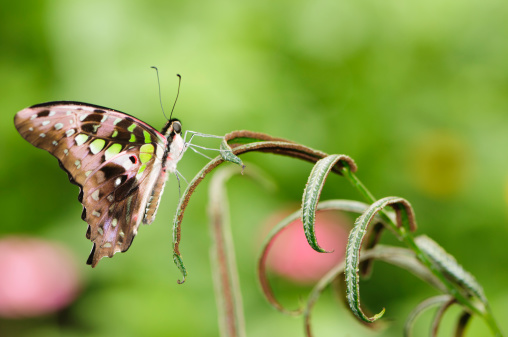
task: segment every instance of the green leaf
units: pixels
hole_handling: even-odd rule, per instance
[[[449,254],[438,244],[435,241],[424,235],[422,235],[415,238],[415,242],[422,251],[437,265],[440,270],[445,272],[446,276],[453,282],[457,283],[459,285],[470,294],[480,299],[483,303],[487,305],[487,300],[483,289],[474,277],[473,275],[468,272],[458,263],[454,257]]]
[[[327,177],[332,168],[339,162],[342,161],[348,164],[352,160],[348,157],[344,155],[331,155],[317,161],[311,172],[303,194],[302,207],[302,215],[301,217],[304,228],[305,235],[310,246],[315,250],[319,252],[325,253],[329,252],[319,247],[315,234],[315,227],[314,229],[316,207],[318,203],[321,192]]]
[[[234,154],[231,148],[227,143],[225,139],[223,139],[220,145],[220,153],[223,160],[238,164],[242,167],[242,173],[243,175],[243,170],[245,166],[240,158]]]
[[[187,274],[186,269],[183,263],[183,261],[180,254],[178,253],[174,253],[173,256],[173,260],[175,264],[181,272],[183,276],[182,280],[178,280],[177,283],[179,284],[183,284],[185,281]]]
[[[404,199],[396,197],[388,197],[377,201],[373,204],[356,220],[354,228],[350,231],[346,252],[346,264],[345,273],[347,288],[347,297],[350,308],[355,315],[362,320],[368,322],[373,322],[383,316],[385,309],[383,308],[381,312],[369,318],[362,311],[360,305],[359,282],[359,274],[360,252],[368,227],[377,213],[387,206],[391,206],[397,213],[397,226],[413,230],[416,228],[414,217],[410,204]]]

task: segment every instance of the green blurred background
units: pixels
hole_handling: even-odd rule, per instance
[[[81,296],[62,313],[34,319],[0,321],[0,336],[218,336],[211,270],[208,258],[209,237],[206,214],[206,182],[194,194],[184,220],[181,249],[190,275],[184,285],[175,284],[180,275],[171,259],[171,224],[178,196],[177,184],[171,176],[155,223],[142,229],[129,251],[101,261],[96,270],[84,265],[91,245],[85,238],[86,224],[80,220],[81,206],[76,200],[78,191],[52,157],[22,140],[13,126],[14,113],[30,105],[53,100],[79,100],[125,111],[160,129],[164,123],[158,101],[154,64],[160,68],[163,98],[167,111],[173,102],[177,85],[176,72],[184,77],[175,114],[187,129],[220,135],[242,128],[287,138],[329,153],[344,153],[356,159],[359,177],[378,198],[395,195],[408,199],[415,209],[420,230],[442,244],[484,287],[498,320],[508,312],[507,223],[508,182],[508,2],[496,0],[434,0],[417,2],[400,0],[170,1],[32,1],[12,2],[4,0],[0,6],[0,208],[2,216],[0,235],[25,234],[60,242],[71,248],[78,260],[84,284]],[[250,180],[238,176],[230,186],[232,220],[249,336],[303,336],[303,321],[278,314],[263,299],[255,277],[255,265],[266,218],[275,211],[299,200],[312,165],[266,154],[248,154],[243,159],[264,169],[277,183],[278,191],[268,193]],[[379,336],[401,335],[403,323],[411,308],[435,291],[405,272],[378,262],[371,280],[362,284],[362,301],[375,311],[386,306],[388,327]],[[313,316],[316,336],[372,336],[326,291]],[[276,278],[277,295],[288,305],[295,305],[310,290]],[[322,198],[359,198],[358,194],[340,177],[330,177]],[[178,168],[189,180],[207,161],[189,151]],[[487,335],[485,323],[474,318],[469,336]],[[417,327],[421,336],[425,336],[431,315],[425,315]],[[441,335],[450,335],[453,314],[449,315]],[[508,332],[506,319],[500,325]],[[394,243],[386,234],[385,242]]]

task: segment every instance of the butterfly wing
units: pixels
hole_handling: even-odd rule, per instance
[[[79,102],[50,102],[26,108],[15,115],[15,125],[19,133],[30,143],[49,152],[58,159],[61,167],[68,173],[70,181],[80,187],[80,193],[78,199],[83,205],[82,219],[88,223],[87,237],[94,245],[87,263],[94,267],[103,256],[111,257],[118,251],[124,252],[129,248],[141,221],[148,223],[153,220],[155,207],[150,205],[155,191],[158,198],[166,179],[163,161],[167,143],[166,138],[149,125],[127,114],[111,109]]]

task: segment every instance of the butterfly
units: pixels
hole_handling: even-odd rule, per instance
[[[165,125],[160,133],[156,129],[136,118],[120,111],[86,103],[69,101],[58,101],[39,104],[20,110],[14,117],[15,127],[24,139],[36,147],[46,150],[58,159],[61,168],[67,172],[70,182],[80,187],[78,199],[83,205],[81,218],[88,223],[86,237],[94,243],[87,263],[94,268],[102,257],[112,257],[115,253],[128,251],[141,223],[149,224],[154,220],[168,174],[176,172],[177,163],[182,157],[188,145],[182,137],[182,123],[173,117]]]

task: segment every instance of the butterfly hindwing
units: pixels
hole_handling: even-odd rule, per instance
[[[50,102],[24,109],[15,116],[15,125],[21,135],[34,146],[47,150],[59,160],[61,166],[68,174],[70,180],[81,188],[79,200],[83,205],[82,217],[88,224],[87,236],[94,244],[88,263],[94,267],[103,256],[110,256],[119,251],[127,251],[141,222],[150,223],[155,216],[156,206],[150,204],[155,195],[157,204],[164,184],[166,175],[163,164],[167,142],[165,137],[147,124],[133,117],[118,111],[88,104],[75,102]]]

